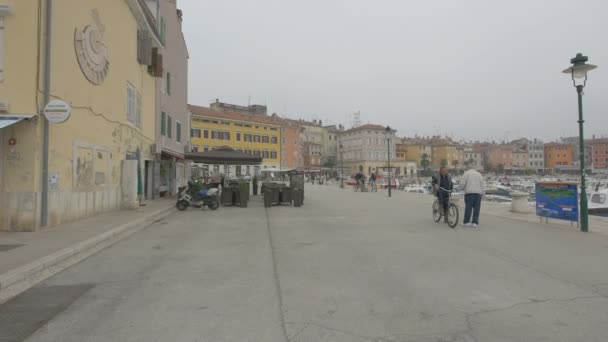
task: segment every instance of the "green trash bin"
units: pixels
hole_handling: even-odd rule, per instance
[[[265,189],[267,190],[263,193],[264,207],[266,208],[270,208],[272,205],[272,196],[271,192],[273,192],[269,189]]]
[[[283,187],[281,193],[281,197],[280,202],[281,200],[281,204],[286,204],[291,205],[293,200],[293,188],[289,187]]]

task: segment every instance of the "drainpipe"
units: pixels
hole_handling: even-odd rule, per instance
[[[51,36],[52,0],[46,0],[45,12],[44,59],[44,78],[43,101],[43,108],[49,102],[50,98],[51,64]],[[43,140],[42,173],[41,215],[41,226],[43,227],[48,225],[48,176],[49,152],[49,123],[46,117],[42,116],[43,124]]]

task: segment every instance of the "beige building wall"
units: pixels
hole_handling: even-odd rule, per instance
[[[150,147],[154,142],[155,122],[155,79],[148,74],[147,67],[139,64],[137,57],[137,36],[138,24],[125,1],[86,0],[54,1],[52,25],[51,99],[60,99],[72,105],[73,111],[69,120],[61,124],[49,124],[49,226],[55,225],[121,207],[122,202],[121,183],[123,161],[128,158],[139,158],[143,174],[144,160],[151,160]],[[2,190],[3,210],[0,214],[0,230],[36,231],[40,225],[41,162],[42,154],[42,119],[34,122],[20,122],[2,130]],[[42,93],[36,91],[36,85],[41,83],[44,70],[38,67],[37,55],[42,57],[43,45],[38,39],[43,37],[44,22],[38,23],[38,1],[7,1],[15,14],[6,19],[5,80],[0,86],[0,101],[10,102],[10,113],[37,113],[37,105],[42,108]],[[101,41],[107,49],[109,68],[106,78],[98,85],[92,83],[84,76],[75,54],[74,40],[75,30],[98,25],[92,11],[98,13],[99,20],[105,29]],[[141,96],[141,125],[127,121],[127,85]],[[10,148],[4,141],[15,137],[18,143]]]

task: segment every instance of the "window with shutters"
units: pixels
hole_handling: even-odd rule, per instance
[[[229,142],[230,138],[230,133],[228,132],[223,132],[222,139],[224,140],[228,140]]]
[[[193,145],[192,148],[192,152],[199,152],[199,146],[197,145]]]
[[[206,128],[203,132],[203,137],[204,139],[208,139],[209,137],[209,132]]]
[[[171,95],[171,73],[167,72],[166,77],[166,94]]]
[[[253,141],[257,143],[261,142],[260,141],[260,136],[258,135],[254,135],[253,138],[254,138]]]
[[[216,130],[212,130],[214,131],[211,131],[211,135],[212,139],[219,140],[221,139],[221,132]]]
[[[262,138],[262,143],[267,143],[265,144],[269,143],[269,137],[266,135],[265,134]]]
[[[166,136],[166,130],[167,132],[166,123],[166,119],[167,115],[166,112],[162,111],[161,112],[161,130],[160,134],[163,136]]]
[[[244,141],[247,142],[252,142],[252,134],[248,133],[245,133],[244,136]]]
[[[170,115],[167,115],[167,136],[168,138],[172,138],[172,119]]]
[[[276,136],[272,136],[274,137],[271,137],[271,143],[273,144],[277,144],[278,142],[278,138]]]
[[[239,141],[240,143],[241,139],[241,132],[237,132],[236,135],[236,141]]]
[[[181,123],[178,121],[176,121],[176,142],[180,143],[181,141]]]
[[[191,137],[196,138],[200,138],[201,136],[201,130],[199,129],[191,129]]]
[[[263,158],[269,158],[269,152],[268,150],[264,150],[263,153]]]
[[[165,44],[166,40],[166,25],[164,17],[161,17],[160,20],[160,38],[162,43]]]
[[[273,159],[277,159],[277,153],[276,151],[272,151],[270,155],[270,158]]]

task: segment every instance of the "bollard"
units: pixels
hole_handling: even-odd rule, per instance
[[[517,192],[515,191],[511,193],[512,202],[511,205],[511,212],[518,213],[527,213],[531,212],[531,208],[530,208],[528,200],[529,198],[529,194],[522,192]]]

